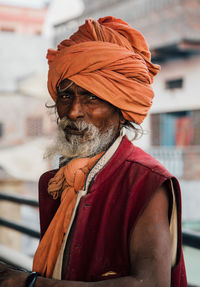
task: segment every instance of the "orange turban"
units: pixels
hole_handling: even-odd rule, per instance
[[[112,104],[120,109],[125,119],[136,122],[138,124],[142,123],[148,112],[152,104],[152,100],[154,95],[151,85],[153,81],[153,76],[156,75],[160,68],[158,65],[151,63],[151,55],[147,44],[144,38],[140,32],[132,28],[125,22],[119,19],[110,16],[101,18],[97,21],[92,19],[87,19],[84,25],[80,26],[78,31],[69,38],[60,43],[57,50],[48,50],[47,56],[49,65],[48,82],[48,89],[52,98],[56,101],[57,97],[56,87],[60,84],[61,81],[67,78],[79,86],[89,91],[98,97]]]

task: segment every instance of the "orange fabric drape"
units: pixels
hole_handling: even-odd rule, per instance
[[[33,271],[37,271],[42,275],[51,278],[62,243],[64,236],[68,229],[71,219],[76,202],[77,198],[78,192],[84,188],[86,177],[90,170],[97,161],[102,156],[103,152],[91,158],[84,158],[74,159],[70,161],[67,165],[59,169],[55,176],[50,180],[48,190],[55,200],[61,194],[61,203],[55,215],[42,239],[39,245],[34,258],[33,267]]]
[[[48,83],[48,89],[52,97],[56,102],[57,94],[56,89],[60,82],[66,78],[71,80],[78,85],[94,94],[98,97],[109,102],[120,109],[127,120],[140,124],[146,116],[152,104],[152,100],[154,95],[151,85],[153,81],[153,76],[156,75],[160,68],[159,66],[151,63],[151,55],[147,44],[144,38],[140,32],[132,28],[125,22],[120,19],[108,16],[97,21],[91,19],[87,19],[84,25],[80,26],[78,31],[69,38],[60,43],[57,50],[49,50],[47,56],[49,64]]]

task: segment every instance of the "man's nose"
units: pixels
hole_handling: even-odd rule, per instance
[[[75,97],[73,100],[73,101],[68,112],[68,115],[67,115],[69,119],[74,120],[78,119],[79,118],[83,118],[84,116],[83,108],[80,100],[79,97]]]

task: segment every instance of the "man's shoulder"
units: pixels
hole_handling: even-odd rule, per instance
[[[59,169],[52,169],[54,170],[50,170],[45,172],[40,176],[39,181],[39,185],[40,183],[44,184],[44,183],[49,181],[49,179],[53,177],[56,173],[58,170]]]
[[[40,176],[39,181],[39,193],[40,197],[49,196],[47,191],[48,185],[49,180],[55,175],[58,170],[56,169],[52,170],[50,170],[45,172]]]
[[[134,165],[140,166],[142,168],[148,169],[152,172],[157,173],[163,175],[167,177],[171,176],[170,172],[156,159],[149,154],[145,151],[139,147],[135,145],[130,141],[126,138],[124,140],[129,147],[130,152],[128,156],[125,160]]]

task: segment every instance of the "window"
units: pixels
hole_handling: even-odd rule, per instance
[[[165,88],[169,90],[179,89],[183,87],[183,79],[181,78],[177,78],[179,79],[167,80],[165,83]]]
[[[26,124],[26,135],[31,137],[42,136],[43,134],[43,122],[42,117],[29,117],[28,119],[27,117]]]

